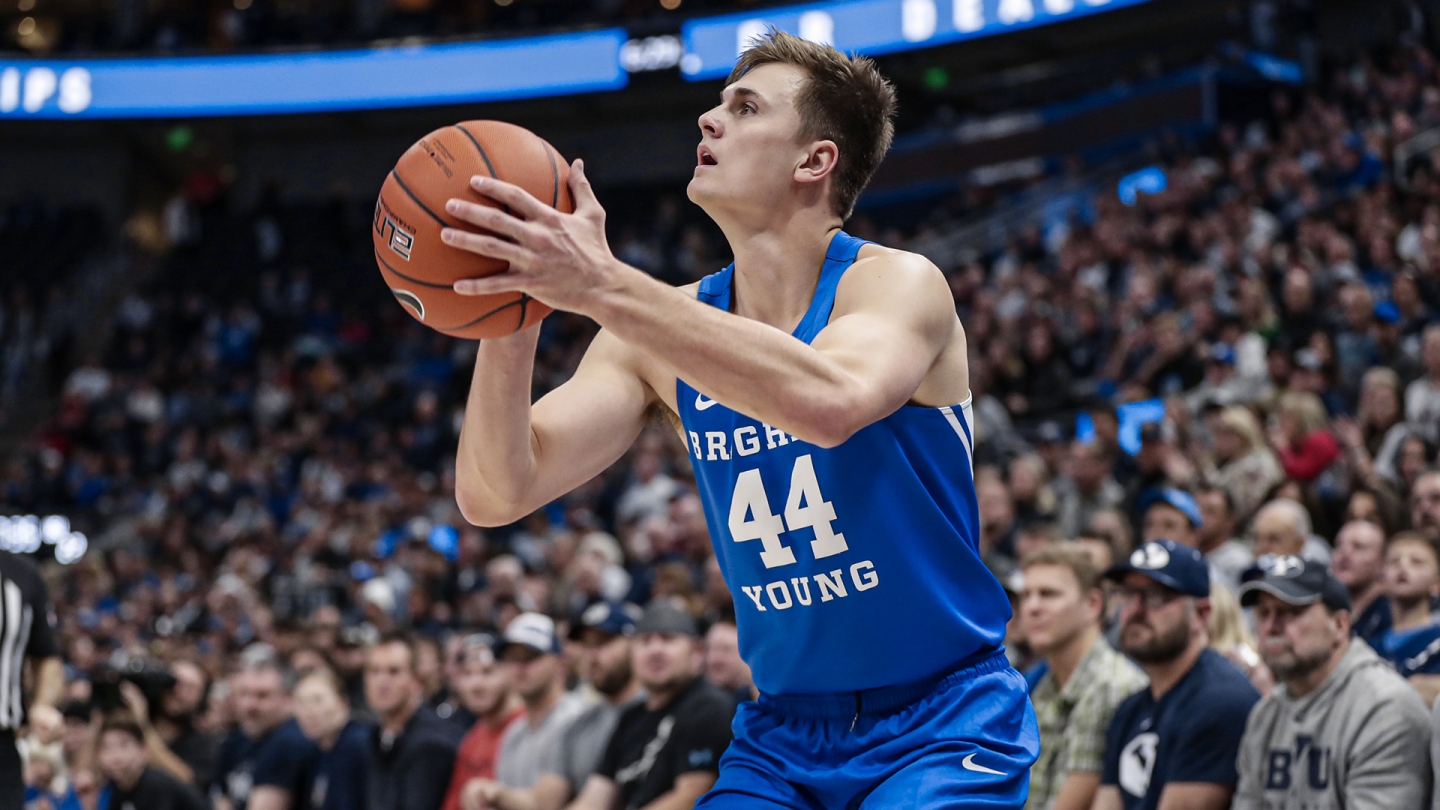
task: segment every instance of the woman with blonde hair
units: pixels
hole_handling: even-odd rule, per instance
[[[1231,406],[1220,412],[1210,424],[1213,449],[1213,462],[1205,476],[1209,485],[1226,490],[1234,505],[1236,525],[1243,525],[1263,502],[1264,494],[1285,478],[1280,463],[1265,442],[1259,422],[1251,410],[1243,406]]]
[[[1272,431],[1271,440],[1286,476],[1306,486],[1315,480],[1336,460],[1340,452],[1339,443],[1326,427],[1327,421],[1325,409],[1319,397],[1310,393],[1290,391],[1280,397],[1276,414],[1278,423]]]
[[[1255,641],[1246,625],[1238,599],[1229,589],[1217,582],[1212,582],[1210,595],[1211,611],[1208,627],[1210,647],[1223,655],[1245,673],[1252,683],[1263,696],[1268,696],[1275,685],[1273,677],[1257,653]]]

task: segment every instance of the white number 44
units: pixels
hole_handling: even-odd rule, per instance
[[[737,476],[729,514],[728,525],[734,542],[744,542],[759,539],[762,545],[761,560],[767,569],[796,563],[796,558],[792,549],[781,542],[780,535],[787,530],[793,532],[802,528],[813,528],[814,538],[810,544],[813,556],[818,559],[839,554],[849,549],[844,535],[833,530],[832,523],[837,517],[832,503],[823,499],[811,457],[807,454],[797,458],[793,465],[789,492],[783,518],[773,513],[758,469],[745,470]]]

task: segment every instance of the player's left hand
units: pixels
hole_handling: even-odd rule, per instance
[[[509,211],[457,199],[448,200],[446,210],[452,215],[489,233],[478,233],[452,228],[442,229],[442,240],[454,247],[510,263],[509,270],[489,277],[456,281],[454,291],[464,295],[485,295],[518,290],[556,309],[583,313],[599,292],[608,287],[620,265],[612,254],[605,236],[605,213],[585,175],[582,161],[573,162],[568,181],[575,204],[574,214],[564,214],[541,202],[521,187],[494,178],[475,176],[470,184],[477,192],[504,206]]]

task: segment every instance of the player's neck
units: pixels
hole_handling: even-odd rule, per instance
[[[833,214],[821,215],[813,209],[803,209],[783,218],[754,227],[735,225],[722,226],[734,256],[735,273],[732,282],[733,307],[737,314],[789,331],[797,325],[812,301],[828,248],[841,223]]]

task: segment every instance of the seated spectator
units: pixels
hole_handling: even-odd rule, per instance
[[[1142,543],[1163,539],[1169,539],[1193,548],[1198,547],[1198,532],[1204,521],[1198,505],[1193,496],[1181,489],[1169,487],[1157,488],[1142,493],[1136,505],[1143,517],[1142,530]]]
[[[560,657],[561,645],[552,618],[538,613],[523,613],[507,624],[497,651],[502,661],[513,670],[516,691],[524,703],[525,715],[509,727],[503,736],[493,779],[473,778],[461,789],[461,807],[465,810],[507,805],[524,799],[545,775],[559,775],[566,736],[575,720],[587,708],[584,698],[565,689],[565,667]]]
[[[1431,471],[1423,474],[1415,482],[1411,490],[1411,528],[1433,542],[1440,542],[1440,471]]]
[[[206,733],[196,728],[197,717],[204,712],[210,687],[209,676],[202,667],[190,660],[180,660],[170,664],[170,672],[176,682],[165,694],[152,717],[153,724],[165,745],[192,771],[194,785],[207,785],[213,782],[219,741],[216,735]]]
[[[344,685],[331,669],[315,669],[303,676],[297,685],[294,698],[296,718],[303,732],[319,747],[321,754],[308,776],[304,796],[311,810],[361,810],[365,807],[364,796],[369,741],[373,730],[366,724],[352,718],[350,705],[344,694]]]
[[[209,806],[195,788],[164,771],[149,765],[144,734],[138,724],[130,717],[113,717],[101,725],[97,762],[107,783],[103,789],[108,796],[100,800],[105,807],[117,810],[209,810]]]
[[[1264,505],[1256,514],[1254,525],[1254,553],[1257,559],[1265,557],[1297,556],[1325,563],[1329,563],[1331,551],[1324,541],[1312,535],[1311,522],[1308,510],[1297,501],[1287,498],[1278,498]]]
[[[660,807],[687,810],[715,784],[721,756],[730,743],[735,701],[723,690],[703,679],[698,631],[693,616],[667,600],[657,599],[650,604],[635,631],[634,666],[647,695],[644,703],[630,706],[621,716],[597,772],[590,777],[570,810],[609,810],[613,807]]]
[[[1386,548],[1384,577],[1386,597],[1390,604],[1393,618],[1391,628],[1379,636],[1378,653],[1393,664],[1401,676],[1409,679],[1430,705],[1440,693],[1440,619],[1433,610],[1432,600],[1440,591],[1440,557],[1433,543],[1416,533],[1405,532],[1392,537]]]
[[[513,670],[496,660],[492,648],[493,639],[487,635],[479,634],[462,640],[462,670],[457,681],[457,696],[466,710],[478,718],[461,742],[443,810],[459,810],[462,789],[473,779],[494,780],[496,762],[503,736],[510,726],[524,716],[524,705],[514,690]]]
[[[1213,457],[1214,469],[1206,471],[1206,480],[1229,493],[1234,503],[1234,513],[1238,524],[1246,523],[1263,502],[1264,495],[1284,479],[1284,473],[1274,454],[1266,444],[1259,423],[1252,411],[1245,407],[1231,406],[1222,411],[1212,424]]]
[[[1421,359],[1425,369],[1425,375],[1410,383],[1405,392],[1405,417],[1408,424],[1423,432],[1424,437],[1433,444],[1440,443],[1440,324],[1433,324],[1423,329]]]
[[[732,619],[722,619],[713,623],[705,635],[704,652],[704,675],[710,682],[730,692],[738,703],[755,700],[759,693],[754,684],[750,667],[740,656],[738,644],[738,630]]]
[[[1340,455],[1339,443],[1326,427],[1326,407],[1316,394],[1291,391],[1281,396],[1278,406],[1279,425],[1271,440],[1282,467],[1287,477],[1302,484],[1312,484]]]
[[[1067,537],[1075,537],[1085,530],[1096,513],[1101,510],[1119,507],[1125,500],[1125,490],[1114,478],[1111,472],[1111,463],[1103,446],[1098,442],[1085,443],[1075,440],[1070,446],[1068,475],[1057,482],[1056,490],[1059,501],[1058,518],[1062,534]]]
[[[1377,649],[1381,646],[1381,638],[1392,626],[1391,606],[1384,594],[1386,545],[1383,529],[1375,523],[1352,519],[1343,525],[1336,535],[1332,566],[1335,577],[1346,587],[1351,606],[1352,633]]]
[[[1234,537],[1236,523],[1231,496],[1227,490],[1215,486],[1200,489],[1195,498],[1202,518],[1196,533],[1197,547],[1204,555],[1211,570],[1212,579],[1232,591],[1238,590],[1241,575],[1254,564],[1254,554]]]
[[[1351,637],[1349,591],[1323,564],[1286,557],[1258,580],[1247,583],[1241,591],[1242,605],[1253,608],[1264,661],[1279,682],[1273,694],[1259,703],[1247,722],[1238,760],[1240,777],[1233,810],[1305,810],[1318,807],[1421,808],[1427,801],[1432,785],[1429,745],[1432,732],[1422,700],[1368,645]]]
[[[319,756],[318,748],[304,735],[293,716],[293,705],[288,674],[281,671],[273,649],[258,643],[243,652],[240,670],[231,678],[230,683],[237,725],[222,743],[217,764],[218,781],[210,787],[217,804],[227,800],[231,810],[289,810],[303,806],[302,795],[306,773]]]
[[[1104,767],[1094,810],[1149,810],[1182,807],[1192,810],[1221,810],[1228,807],[1237,779],[1236,758],[1247,715],[1261,696],[1240,671],[1207,645],[1207,624],[1210,612],[1208,567],[1198,551],[1168,540],[1145,543],[1127,560],[1105,574],[1119,583],[1115,595],[1121,606],[1121,650],[1141,665],[1151,685],[1121,703],[1107,732]]]
[[[1119,702],[1148,685],[1144,673],[1117,652],[1100,636],[1105,600],[1100,584],[1100,571],[1090,554],[1074,546],[1055,544],[1029,554],[1022,563],[1024,587],[1020,604],[1020,619],[1031,648],[1044,659],[1048,669],[1031,691],[1041,739],[1040,758],[1030,770],[1030,791],[1026,810],[1089,810],[1099,785],[1107,729]]]
[[[378,717],[378,728],[372,731],[365,787],[366,810],[440,810],[448,787],[462,732],[452,724],[439,718],[425,703],[424,688],[417,673],[418,657],[409,637],[399,631],[384,635],[367,653],[364,678],[366,700]]]

